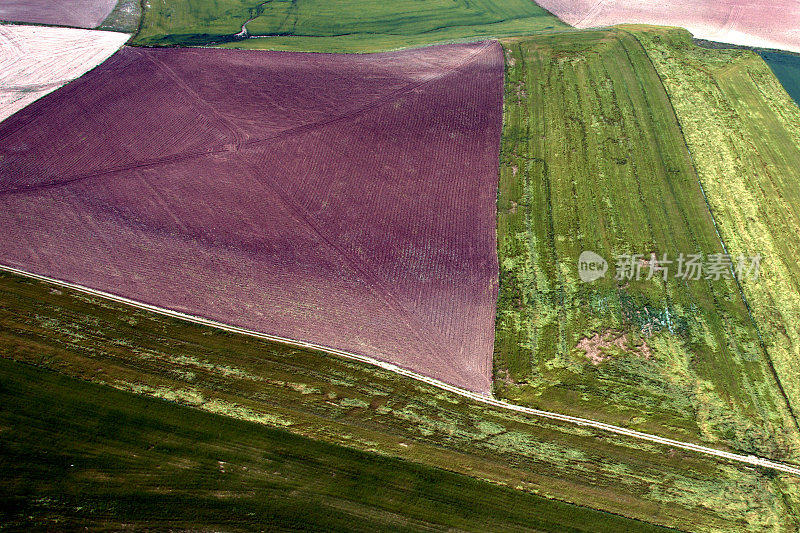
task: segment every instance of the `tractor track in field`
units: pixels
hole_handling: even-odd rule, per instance
[[[479,403],[532,416],[590,428],[614,434],[685,450],[745,465],[765,468],[800,477],[800,467],[790,464],[751,455],[744,455],[646,433],[589,419],[526,407],[513,404],[455,386],[390,363],[362,355],[316,344],[259,332],[156,306],[80,285],[29,272],[10,266],[0,265],[0,271],[6,272],[38,280],[64,288],[106,299],[143,310],[234,333],[295,347],[319,351],[347,359],[364,363],[410,378]]]

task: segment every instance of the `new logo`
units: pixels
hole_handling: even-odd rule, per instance
[[[591,251],[583,251],[579,257],[578,262],[578,271],[581,281],[588,283],[603,277],[606,273],[608,269],[608,263],[603,257]]]

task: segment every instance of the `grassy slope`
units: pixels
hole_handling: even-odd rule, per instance
[[[340,0],[333,2],[318,0],[274,0],[263,3],[257,0],[235,0],[228,2],[217,0],[159,0],[151,2],[146,11],[140,31],[132,43],[141,45],[202,44],[231,41],[231,37],[240,31],[243,23],[253,17],[247,28],[250,35],[269,36],[227,43],[231,47],[330,52],[368,52],[457,40],[474,40],[496,36],[519,35],[541,30],[567,28],[560,21],[528,0],[483,0],[467,2],[463,0],[403,0],[388,2],[376,0]]]
[[[257,530],[294,527],[307,529],[380,531],[437,528],[566,531],[659,531],[657,527],[599,511],[561,503],[450,472],[302,438],[286,432],[131,394],[0,359],[0,426],[4,429],[0,447],[0,517],[5,527],[75,529],[83,527],[117,529],[134,522],[138,528],[223,529]]]
[[[792,101],[768,67],[756,53],[745,50],[709,50],[693,46],[686,32],[675,30],[650,30],[637,33],[637,37],[647,49],[670,95],[724,241],[732,254],[762,254],[762,274],[757,281],[743,279],[743,289],[766,345],[769,356],[796,413],[800,413],[800,375],[797,370],[800,353],[800,266],[796,258],[800,246],[800,108]]]
[[[776,457],[797,457],[797,432],[735,283],[728,281],[683,281],[675,279],[632,282],[614,280],[616,255],[625,253],[658,254],[718,253],[722,250],[674,113],[656,72],[638,40],[623,32],[615,30],[543,36],[507,43],[507,77],[499,204],[498,241],[501,269],[495,360],[496,392],[517,402],[685,438],[724,443],[740,451]],[[611,262],[607,278],[586,285],[577,278],[577,258],[583,250],[595,251]],[[626,342],[604,348],[609,360],[594,366],[578,343],[596,335],[625,336]]]
[[[446,469],[546,496],[661,524],[699,531],[726,529],[792,530],[800,496],[800,481],[787,476],[717,462],[689,453],[488,408],[380,370],[322,354],[280,346],[170,319],[3,274],[0,278],[0,356],[39,365],[73,376],[167,399],[212,412],[283,428],[307,437]]]

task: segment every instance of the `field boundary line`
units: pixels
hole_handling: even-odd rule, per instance
[[[86,294],[99,297],[140,309],[190,322],[285,345],[313,350],[368,364],[427,384],[440,389],[480,403],[533,416],[592,428],[606,432],[673,447],[748,465],[770,469],[800,477],[800,467],[752,455],[744,455],[659,436],[584,418],[516,405],[485,395],[455,386],[396,365],[366,356],[317,344],[260,332],[153,305],[81,285],[26,271],[18,268],[0,264],[0,272],[6,272],[41,281]]]

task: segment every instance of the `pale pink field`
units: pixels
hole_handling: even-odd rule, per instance
[[[12,25],[0,25],[0,122],[35,101],[99,65],[117,51],[130,36],[122,33],[78,29]]]
[[[537,3],[569,24],[579,28],[599,27],[625,23],[649,24],[685,27],[697,38],[743,45],[781,49],[800,52],[800,0],[667,0],[660,2],[647,0],[541,0]]]

